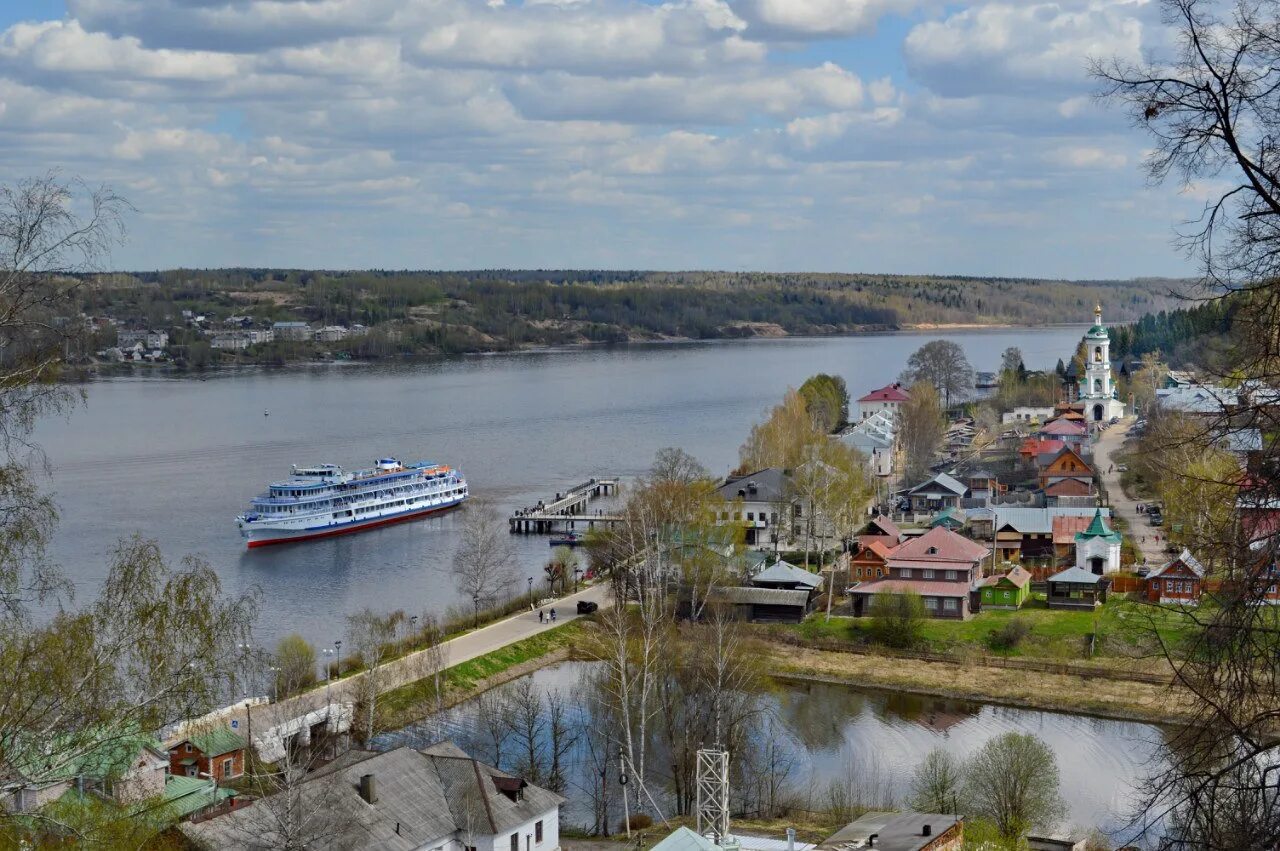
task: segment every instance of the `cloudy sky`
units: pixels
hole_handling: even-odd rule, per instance
[[[0,4],[0,181],[56,168],[116,187],[136,205],[128,244],[113,258],[117,268],[244,265],[411,268],[550,267],[699,268],[1108,277],[1189,273],[1191,267],[1171,246],[1172,228],[1199,209],[1195,191],[1147,187],[1140,169],[1145,140],[1121,116],[1094,103],[1085,69],[1090,56],[1137,57],[1166,40],[1154,0],[668,0],[3,0]]]

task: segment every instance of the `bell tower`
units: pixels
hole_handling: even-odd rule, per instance
[[[1099,302],[1094,309],[1094,323],[1085,336],[1085,371],[1081,379],[1080,398],[1085,404],[1084,412],[1087,419],[1101,421],[1123,415],[1124,405],[1115,398],[1116,390],[1112,376],[1109,346],[1109,334],[1102,322],[1102,310]]]

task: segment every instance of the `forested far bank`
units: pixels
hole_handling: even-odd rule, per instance
[[[845,274],[605,271],[548,271],[490,270],[470,272],[360,271],[351,272],[253,269],[179,270],[92,275],[75,292],[91,332],[82,349],[86,359],[117,346],[122,331],[159,330],[168,334],[169,360],[187,366],[242,362],[270,363],[330,356],[368,359],[423,354],[501,351],[529,347],[672,339],[713,339],[761,336],[828,335],[948,324],[1033,325],[1086,321],[1094,303],[1102,300],[1116,320],[1132,320],[1173,306],[1180,282],[1163,279],[1070,282],[1045,280]],[[265,335],[276,322],[305,322],[313,332],[283,340]]]

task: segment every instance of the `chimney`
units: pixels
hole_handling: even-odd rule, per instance
[[[378,801],[374,774],[365,774],[360,777],[359,786],[359,793],[361,797],[366,803],[373,804]]]
[[[927,837],[931,835],[931,824],[924,824],[922,830],[922,836]]]

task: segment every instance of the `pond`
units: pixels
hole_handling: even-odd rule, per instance
[[[1069,811],[1065,826],[1101,829],[1115,836],[1121,833],[1132,807],[1134,785],[1150,771],[1163,750],[1165,731],[1153,725],[836,685],[783,682],[759,699],[769,737],[785,751],[786,783],[791,799],[811,803],[805,808],[826,809],[831,782],[850,784],[869,806],[904,806],[912,772],[929,751],[940,746],[963,759],[994,737],[1009,731],[1035,734],[1055,752],[1061,779],[1060,791]],[[481,718],[481,702],[474,700],[448,711],[443,718],[380,737],[379,747],[422,746],[439,737],[449,737],[481,759],[492,760],[494,747]],[[537,695],[564,694],[573,721],[585,722],[581,680],[596,663],[568,662],[544,668],[528,677]],[[569,781],[564,817],[568,824],[590,824],[592,811],[584,793],[591,785],[590,760],[580,743],[565,759]],[[490,696],[510,698],[522,689],[520,679],[494,690]],[[512,770],[518,763],[513,741],[506,742],[502,767]]]

